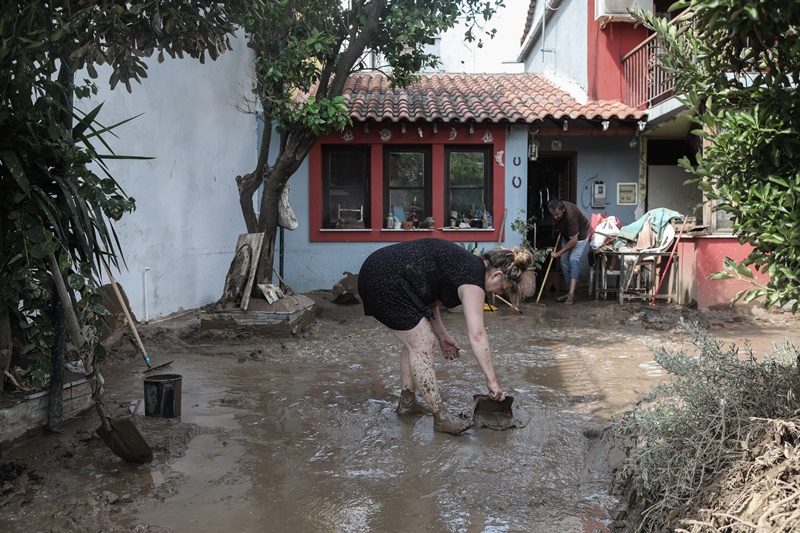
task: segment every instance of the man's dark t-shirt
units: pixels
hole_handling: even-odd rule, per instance
[[[565,208],[563,216],[556,224],[557,229],[561,234],[562,240],[566,241],[578,234],[578,240],[582,241],[588,238],[590,230],[590,223],[586,216],[574,203],[563,201]]]

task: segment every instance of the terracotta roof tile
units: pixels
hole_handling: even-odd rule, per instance
[[[637,120],[646,114],[642,111],[613,101],[595,101],[580,103],[567,93],[551,84],[543,77],[535,73],[495,74],[424,74],[419,81],[407,88],[392,88],[388,78],[382,74],[359,72],[349,77],[343,94],[353,120],[359,122],[367,121],[388,122],[434,122],[534,123],[546,119],[600,119]]]

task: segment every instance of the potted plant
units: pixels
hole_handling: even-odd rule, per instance
[[[527,272],[523,274],[523,278],[520,284],[520,295],[524,298],[530,298],[535,294],[537,273],[544,264],[553,249],[552,247],[542,248],[536,248],[535,246],[537,225],[536,224],[537,217],[533,216],[527,219],[516,218],[511,225],[511,229],[516,233],[520,235],[520,247],[531,252],[533,256],[533,260]],[[533,232],[533,243],[529,239],[529,235]]]

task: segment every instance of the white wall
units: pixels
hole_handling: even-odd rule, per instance
[[[245,228],[239,205],[235,176],[252,170],[255,166],[257,134],[255,117],[240,112],[234,107],[249,90],[251,66],[250,55],[242,38],[232,41],[235,49],[204,65],[191,58],[167,59],[161,65],[154,59],[148,61],[148,76],[141,85],[133,82],[131,94],[120,84],[113,92],[108,89],[108,69],[98,69],[100,93],[91,103],[77,101],[76,106],[88,108],[105,101],[99,120],[106,126],[142,113],[137,119],[115,130],[117,140],[107,136],[117,154],[154,157],[148,161],[110,161],[112,173],[127,194],[135,198],[137,209],[115,225],[127,266],[114,275],[127,292],[132,309],[138,320],[150,320],[212,303],[220,297],[239,234],[244,233]]]
[[[686,185],[685,182],[689,176],[685,170],[675,165],[652,166],[648,166],[647,205],[648,210],[659,208],[665,208],[674,210],[686,215],[698,217],[698,221],[702,219],[702,208],[697,208],[698,204],[702,202],[702,193],[695,184]]]
[[[544,22],[544,42],[540,33],[524,60],[525,64],[524,72],[541,72],[558,85],[580,99],[581,93],[585,93],[588,87],[587,70],[587,31],[588,1],[559,1],[551,0],[547,2],[537,2],[533,20],[533,27]],[[556,7],[556,9],[548,9],[543,20],[543,14],[546,5]]]
[[[441,36],[441,41],[436,52],[440,54],[441,66],[436,70],[446,72],[488,73],[523,72],[523,63],[515,61],[521,47],[520,41],[524,29],[528,7],[527,0],[509,0],[484,27],[485,33],[480,30],[474,31],[476,38],[483,40],[483,47],[479,48],[477,40],[469,44],[463,39],[464,34],[463,17],[459,19],[459,25]],[[489,38],[488,33],[493,29],[498,30],[493,39]]]
[[[342,278],[345,271],[357,274],[365,258],[376,249],[391,244],[386,242],[314,243],[309,242],[308,217],[302,215],[309,212],[309,176],[307,160],[290,180],[291,188],[289,196],[293,209],[297,213],[300,227],[292,231],[285,230],[284,279],[291,288],[298,292],[306,292],[318,289],[330,289]],[[506,136],[505,155],[505,197],[508,210],[502,246],[520,245],[520,237],[509,228],[516,217],[525,218],[527,181],[527,161],[526,157],[527,129],[526,125],[514,125]],[[498,246],[496,241],[478,242],[479,247],[487,250]],[[494,213],[495,224],[501,224],[503,213]],[[520,188],[513,187],[515,174],[520,177]],[[515,156],[520,158],[520,166],[513,165]],[[278,250],[276,246],[276,267],[278,263]]]

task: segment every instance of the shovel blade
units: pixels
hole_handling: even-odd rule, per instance
[[[151,463],[153,456],[152,450],[136,427],[128,417],[124,418],[109,419],[110,431],[103,423],[96,429],[96,433],[111,450],[116,455],[127,462],[139,464]]]

